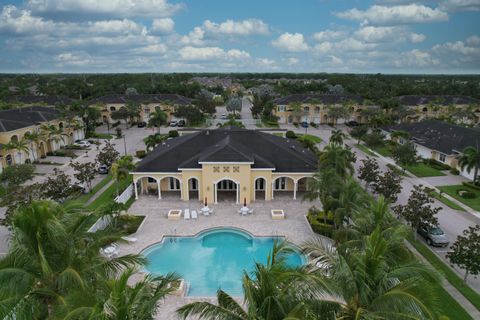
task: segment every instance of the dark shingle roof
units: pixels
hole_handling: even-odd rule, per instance
[[[253,162],[252,168],[273,168],[279,172],[315,172],[317,164],[317,157],[295,140],[291,140],[270,134],[257,131],[231,127],[212,130],[204,130],[169,140],[158,146],[139,163],[135,172],[177,172],[179,168],[201,168],[200,162]]]
[[[434,150],[436,150],[446,154],[452,154],[455,152],[461,152],[468,146],[480,147],[480,130],[463,127],[436,120],[425,120],[417,123],[401,124],[385,127],[383,129],[390,132],[397,131],[405,131],[409,133],[412,140],[419,144]]]
[[[359,103],[363,103],[363,98],[357,95],[347,95],[325,94],[295,94],[276,99],[274,102],[279,105],[287,105],[291,103],[297,102],[304,103],[310,103],[319,102],[325,104],[338,104],[343,102],[352,101]]]
[[[94,99],[89,102],[90,105],[98,103],[102,103],[106,104],[109,103],[125,103],[129,101],[132,101],[140,103],[171,102],[169,103],[180,105],[188,105],[192,103],[192,99],[176,94],[140,94],[136,95],[114,94],[110,94]]]
[[[55,108],[50,107],[36,106],[32,106],[34,107],[29,107],[14,109],[0,111],[0,132],[6,132],[16,130],[59,118],[60,114]]]
[[[431,103],[441,105],[449,105],[454,104],[463,105],[472,104],[476,104],[480,103],[480,100],[467,96],[443,95],[405,95],[403,96],[399,96],[395,98],[403,105],[408,106],[414,106],[423,105]]]
[[[64,96],[37,96],[31,95],[23,96],[15,95],[17,96],[12,96],[5,98],[5,101],[10,103],[33,104],[39,104],[43,103],[50,106],[56,106],[54,105],[64,104],[66,105],[71,103],[73,101],[69,98]]]

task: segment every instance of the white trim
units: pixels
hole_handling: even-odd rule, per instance
[[[178,168],[178,170],[187,171],[200,171],[203,169],[201,168],[196,169],[190,168]]]
[[[130,172],[129,174],[133,175],[136,174],[142,174],[146,175],[144,174],[150,175],[154,174],[158,175],[163,174],[173,174],[180,175],[183,173],[179,172]]]
[[[264,179],[265,183],[264,184],[264,190],[259,190],[259,192],[264,192],[264,197],[266,201],[267,189],[268,191],[267,183],[267,179],[263,176],[259,176],[255,178],[253,182],[253,201],[256,201],[256,181],[259,179]]]
[[[275,168],[251,168],[251,171],[258,171],[271,170],[275,170]]]
[[[232,162],[225,161],[221,162],[197,162],[200,164],[254,164],[254,162]]]
[[[300,174],[305,175],[313,175],[316,173],[314,172],[275,172],[271,174],[276,175],[285,175],[292,174],[296,175]]]

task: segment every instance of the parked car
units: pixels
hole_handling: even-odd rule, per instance
[[[309,126],[308,122],[304,121],[300,123],[301,127],[306,128],[310,127]]]
[[[346,126],[350,127],[354,127],[359,126],[359,123],[356,121],[353,120],[351,121],[346,122]]]
[[[85,148],[90,147],[90,142],[86,140],[81,140],[77,142],[76,141],[75,145]]]
[[[138,128],[142,128],[146,126],[146,122],[138,122],[137,125]]]
[[[179,124],[178,123],[177,121],[171,121],[169,125],[169,126],[174,127],[175,127]]]
[[[424,238],[428,245],[433,246],[440,246],[447,247],[449,243],[449,239],[448,238],[440,227],[436,226],[424,226],[417,229],[418,234]]]
[[[98,173],[101,174],[108,174],[109,172],[109,170],[107,166],[105,165],[100,165],[98,168]]]
[[[87,192],[86,188],[81,185],[77,184],[76,184],[72,186],[71,185],[72,192],[83,194],[86,194]]]
[[[228,117],[226,114],[222,114],[220,118],[221,119],[225,120],[229,118]]]
[[[184,127],[185,125],[185,120],[179,120],[177,124],[178,127]]]

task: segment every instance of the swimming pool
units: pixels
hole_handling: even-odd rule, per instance
[[[148,259],[149,263],[146,267],[147,272],[158,275],[174,272],[181,276],[189,284],[188,296],[214,296],[219,288],[234,296],[239,296],[243,295],[242,286],[242,276],[244,270],[248,272],[253,271],[255,262],[266,263],[268,255],[273,247],[275,239],[283,241],[283,237],[254,237],[241,230],[232,228],[218,228],[205,231],[194,237],[164,237],[163,241],[144,250],[142,254]],[[298,253],[291,253],[287,259],[287,264],[291,266],[298,266],[305,263],[304,256]]]

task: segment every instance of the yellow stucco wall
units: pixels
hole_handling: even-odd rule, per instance
[[[156,180],[160,180],[160,185],[161,191],[168,191],[168,179],[162,179],[166,177],[177,177],[181,182],[181,191],[182,200],[189,200],[189,179],[194,178],[198,179],[199,198],[203,202],[206,196],[208,204],[215,203],[215,184],[222,180],[231,180],[239,184],[239,195],[238,199],[241,204],[245,199],[248,204],[255,200],[255,180],[260,177],[265,179],[265,200],[272,200],[272,190],[274,178],[283,177],[288,177],[286,184],[286,191],[294,191],[294,182],[305,177],[311,177],[314,173],[274,173],[270,170],[252,170],[250,164],[220,163],[202,164],[202,169],[196,170],[184,170],[178,173],[154,173],[150,174],[132,173],[134,181],[139,184],[143,184],[143,190],[147,187],[147,177],[151,177]],[[149,190],[157,190],[157,182],[148,183]]]

